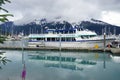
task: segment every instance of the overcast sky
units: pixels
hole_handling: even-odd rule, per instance
[[[80,22],[82,20],[88,20],[92,18],[105,21],[106,22],[116,25],[119,25],[120,27],[120,0],[11,0],[12,3],[10,4],[8,3],[4,5],[4,9],[5,8],[10,12],[8,13],[12,13],[14,16],[12,19],[10,16],[10,20],[16,21],[14,22],[17,24],[21,24],[32,21],[36,19],[46,18],[50,20],[53,20],[58,17],[61,17],[62,20],[66,20],[70,22]]]

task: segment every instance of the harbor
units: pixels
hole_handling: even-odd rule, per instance
[[[116,0],[108,0],[110,1],[104,0],[22,0],[0,0],[0,80],[120,80],[120,5],[120,1]]]
[[[8,36],[6,32],[4,36],[5,36],[5,41],[2,41],[4,42],[0,44],[0,49],[3,50],[19,50],[23,49],[27,51],[33,51],[37,50],[37,51],[41,50],[58,51],[77,51],[82,52],[80,51],[89,52],[103,52],[116,53],[116,50],[112,50],[117,47],[117,45],[115,41],[120,39],[120,35],[116,35],[116,28],[113,29],[113,31],[112,33],[109,26],[108,28],[108,32],[107,33],[107,28],[105,25],[104,28],[103,27],[101,31],[103,33],[99,34],[95,31],[90,30],[86,28],[84,28],[84,26],[79,25],[75,25],[67,26],[67,22],[65,22],[63,21],[64,24],[61,27],[57,26],[55,27],[57,28],[52,28],[52,29],[46,26],[45,24],[47,24],[47,20],[45,19],[42,20],[37,20],[37,22],[35,21],[36,26],[41,26],[41,32],[37,32],[36,29],[32,32],[31,33],[32,28],[30,28],[30,32],[26,35],[25,36],[26,32],[25,31],[19,32],[19,34],[14,34],[13,29],[12,31]],[[10,22],[13,28],[14,23],[12,22]],[[120,53],[118,47],[117,52],[118,53]],[[7,26],[9,23],[8,21],[6,24]],[[96,20],[92,19],[90,20],[94,21]],[[38,22],[39,24],[36,23]],[[115,44],[112,43],[114,42]],[[68,30],[67,28],[68,26]],[[22,29],[24,30],[24,28]]]
[[[29,41],[29,38],[21,38],[21,40],[11,40],[3,41],[5,42],[0,44],[0,49],[3,50],[19,50],[34,51],[45,51],[43,50],[52,51],[65,51],[70,52],[68,51],[81,52],[108,52],[114,54],[120,54],[120,53],[119,49],[120,51],[119,45],[120,45],[118,41],[119,41],[119,35],[117,39],[116,37],[116,40],[112,40],[112,42],[110,43],[111,42],[108,40],[106,39],[106,35],[104,35],[100,41],[98,39],[98,42],[93,40],[89,42],[89,41],[84,42],[74,41],[66,42],[68,41],[62,41],[60,36],[59,38],[58,36],[59,41],[47,41],[49,42],[37,39],[40,37],[35,37],[34,40],[36,39],[36,41],[32,41],[31,43],[31,36]],[[46,41],[47,38],[44,37]],[[106,44],[109,43],[111,44],[109,44]],[[36,35],[38,35],[37,33]],[[109,41],[109,42],[108,42],[106,41]]]
[[[51,43],[50,42],[40,41],[36,42],[36,41],[32,43],[32,45],[33,45],[35,46],[31,46],[31,42],[29,44],[29,39],[24,38],[20,40],[13,40],[3,41],[5,42],[0,44],[0,49],[3,50],[18,50],[33,51],[47,51],[45,50],[50,51],[65,51],[70,52],[68,51],[77,52],[108,52],[112,54],[118,54],[118,55],[120,54],[120,50],[118,41],[114,41],[110,44],[108,45],[106,44],[106,40],[104,36],[104,39],[99,43],[95,42],[91,44],[93,45],[89,45],[89,48],[87,45],[92,42],[87,43],[81,42],[77,42],[77,44],[73,45],[75,44],[72,44],[76,42],[64,42],[60,41],[56,42],[51,41]],[[64,44],[68,43],[66,44],[70,43],[68,44],[72,46],[69,47],[68,45],[64,46]],[[53,45],[49,45],[48,47],[48,44],[46,43],[54,44]],[[86,45],[84,46],[80,47],[82,46],[81,45]],[[76,46],[76,45],[80,45],[80,46]]]

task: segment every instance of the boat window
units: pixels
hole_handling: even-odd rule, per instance
[[[45,40],[45,38],[37,38],[36,40],[40,41],[41,40]]]
[[[89,35],[85,35],[84,38],[89,38]]]
[[[50,38],[47,38],[47,41],[50,41]]]
[[[97,35],[90,35],[90,37],[95,37]]]
[[[41,40],[41,38],[37,38],[37,40]]]
[[[61,41],[65,41],[65,38],[61,38]]]
[[[59,38],[56,38],[56,41],[59,41]]]
[[[71,41],[71,38],[66,38],[66,41]]]
[[[53,41],[55,41],[55,38],[50,39]]]
[[[75,41],[75,38],[73,37],[65,38],[67,37],[63,37],[62,36],[61,41]],[[60,41],[60,38],[48,38],[45,40],[50,41]]]
[[[72,38],[72,41],[76,41],[75,38]]]
[[[75,38],[69,37],[71,38],[66,38],[66,41],[75,41]]]
[[[85,37],[81,36],[82,39],[85,39],[83,38]]]
[[[55,41],[57,39],[55,38],[47,38],[47,41]]]

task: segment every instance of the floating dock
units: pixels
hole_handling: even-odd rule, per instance
[[[5,50],[23,50],[21,49],[28,50],[32,50],[30,51],[39,50],[43,50],[56,51],[78,51],[91,52],[104,52],[104,48],[81,48],[75,47],[71,48],[67,47],[62,48],[56,47],[23,47],[25,48],[19,47],[0,47],[0,49]],[[111,52],[111,49],[109,48],[105,48],[105,52]]]

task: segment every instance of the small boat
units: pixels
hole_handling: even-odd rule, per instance
[[[114,54],[119,54],[120,56],[120,48],[111,48],[111,52]]]
[[[111,43],[113,48],[111,48],[111,52],[114,54],[120,54],[120,41],[118,40],[116,40]]]
[[[120,41],[118,40],[114,40],[116,41],[111,42],[111,46],[115,48],[120,48]]]

